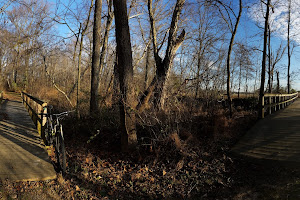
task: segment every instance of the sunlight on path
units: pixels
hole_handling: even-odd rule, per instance
[[[39,137],[34,125],[22,103],[21,98],[10,93],[7,99],[3,99],[0,110],[0,179],[6,179],[18,181],[28,181],[52,179],[56,178],[56,173],[47,153],[40,137]]]
[[[293,164],[300,164],[300,101],[299,99],[285,109],[278,112],[259,121],[238,143],[233,149],[233,152],[238,154],[260,159],[279,161],[285,161],[282,163]]]

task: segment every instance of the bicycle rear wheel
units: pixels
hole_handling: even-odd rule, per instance
[[[62,172],[64,175],[66,172],[66,153],[64,141],[63,134],[62,125],[61,125],[57,128],[60,130],[57,130],[56,135],[55,151],[56,153],[57,163],[59,168]]]
[[[52,144],[51,137],[51,133],[52,131],[50,123],[51,123],[49,119],[48,118],[44,129],[44,134],[43,138],[46,146],[50,146]]]

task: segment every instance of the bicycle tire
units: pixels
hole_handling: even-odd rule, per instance
[[[45,126],[44,133],[44,141],[46,146],[50,146],[51,145],[50,136],[50,132],[51,128],[49,126],[49,122],[47,122]]]
[[[59,168],[62,172],[64,175],[66,172],[66,153],[64,141],[62,128],[62,124],[61,126],[60,124],[59,129],[56,133],[55,151],[56,153],[57,163]]]

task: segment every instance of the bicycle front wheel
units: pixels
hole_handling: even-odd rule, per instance
[[[52,133],[51,122],[49,118],[47,118],[47,120],[44,131],[44,135],[43,138],[46,146],[48,146],[52,145],[52,143],[51,139],[52,135],[51,135]]]
[[[58,127],[59,129],[56,133],[56,143],[55,147],[57,162],[58,166],[64,175],[66,171],[66,153],[64,141],[63,134],[62,126],[61,125]]]

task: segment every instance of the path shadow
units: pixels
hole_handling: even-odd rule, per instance
[[[0,121],[0,175],[7,174],[14,175],[20,173],[27,174],[25,173],[40,174],[50,173],[53,171],[53,167],[50,161],[50,159],[34,125],[26,110],[20,101],[14,101],[4,100],[0,107],[0,112],[6,114],[8,118],[1,118]]]
[[[291,166],[300,165],[300,101],[298,100],[287,108],[265,118],[257,122],[257,124],[249,130],[243,138],[233,148],[231,152],[235,155],[248,157],[253,160],[265,161],[269,161],[275,163],[279,163],[285,165],[293,165]]]

